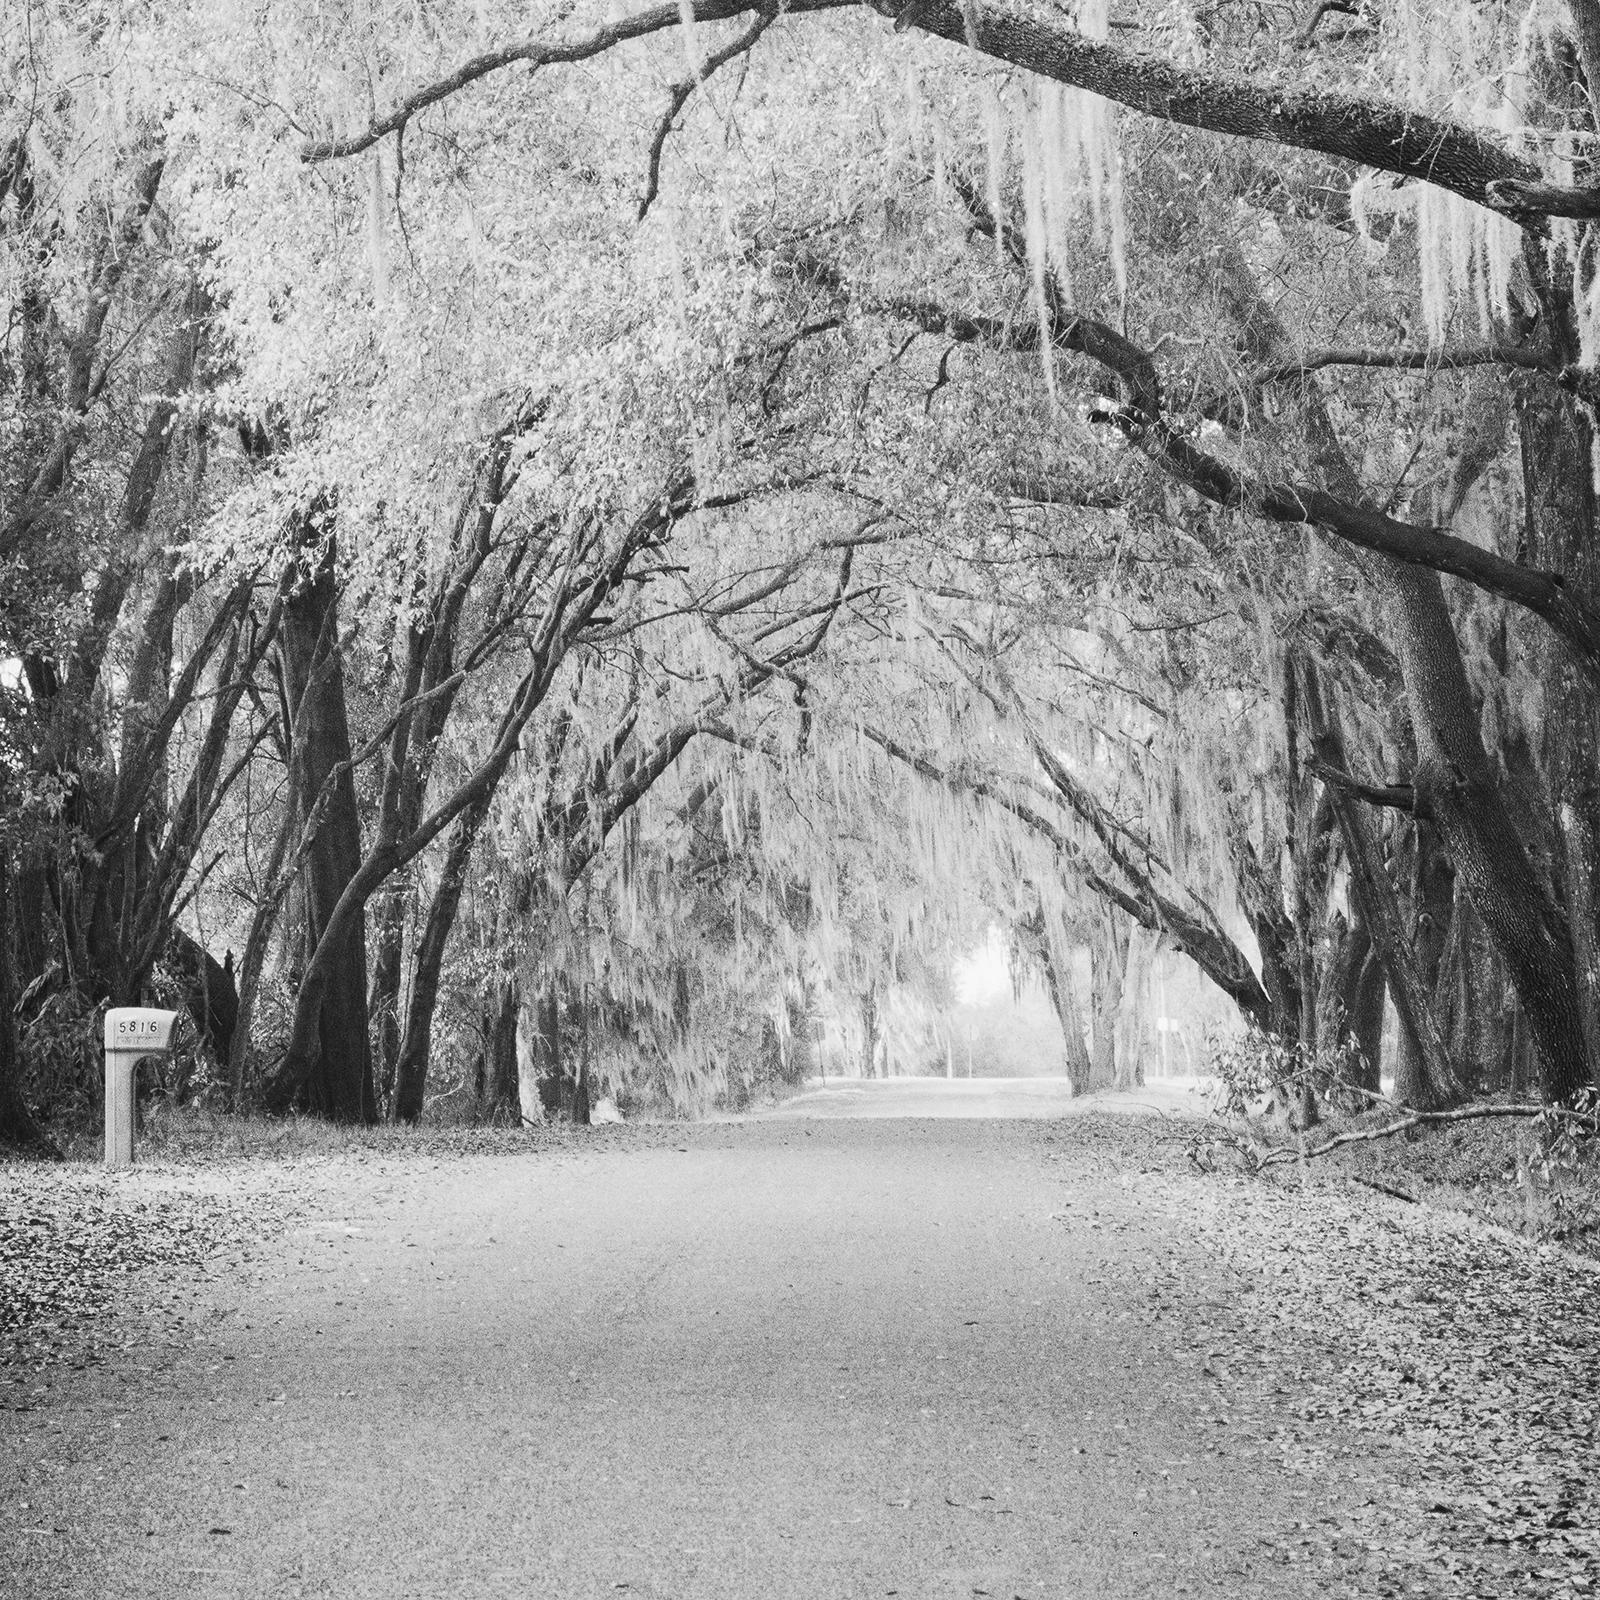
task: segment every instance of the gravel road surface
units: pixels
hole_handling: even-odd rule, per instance
[[[306,1170],[301,1215],[237,1274],[196,1287],[180,1324],[126,1324],[126,1349],[41,1386],[31,1407],[0,1413],[0,1594],[20,1597],[582,1597],[739,1600],[975,1596],[1030,1600],[1382,1593],[1360,1551],[1310,1536],[1383,1490],[1380,1457],[1340,1453],[1336,1428],[1321,1438],[1337,1468],[1291,1464],[1279,1437],[1270,1357],[1231,1372],[1220,1351],[1244,1326],[1240,1284],[1188,1222],[1192,1199],[1179,1178],[1146,1176],[1081,1121],[803,1117],[791,1114],[741,1123],[603,1130],[562,1150],[441,1160],[326,1163]]]

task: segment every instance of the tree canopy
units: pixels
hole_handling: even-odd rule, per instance
[[[0,27],[0,268],[9,316],[0,358],[0,786],[0,1134],[20,1142],[95,1093],[81,1037],[94,1008],[165,994],[194,1013],[215,1094],[355,1119],[421,1116],[432,1085],[528,1116],[527,1082],[581,1115],[592,1083],[695,1107],[805,1070],[814,1041],[847,1031],[870,1072],[892,1011],[903,1065],[936,1057],[951,954],[993,920],[1048,981],[1076,1082],[1137,1075],[1114,1042],[1155,944],[1185,956],[1254,1031],[1299,1061],[1302,1092],[1396,1095],[1423,1108],[1510,1086],[1569,1100],[1592,1084],[1600,1037],[1596,990],[1600,617],[1594,558],[1596,5],[1141,6],[706,0],[633,11],[461,4],[97,6],[26,0]]]

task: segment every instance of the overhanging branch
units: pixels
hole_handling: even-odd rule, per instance
[[[512,66],[527,66],[530,70],[551,65],[572,64],[592,59],[620,45],[680,26],[686,7],[668,3],[613,22],[580,36],[566,39],[532,38],[469,58],[449,74],[418,88],[364,128],[345,137],[310,141],[301,146],[300,159],[308,165],[348,157],[367,150],[387,135],[403,129],[414,116],[479,81]],[[696,21],[706,23],[732,19],[762,8],[748,0],[697,0],[692,9]],[[856,5],[859,0],[791,0],[785,9],[790,13],[842,9]]]
[[[1092,92],[1152,118],[1227,135],[1315,151],[1440,187],[1541,229],[1547,216],[1600,216],[1600,192],[1550,185],[1537,167],[1467,125],[1427,115],[1382,97],[1252,79],[1231,73],[1179,66],[1146,53],[1086,37],[1062,16],[1047,20],[1006,10],[981,8],[974,0],[925,0],[907,20],[924,31],[1052,80]],[[301,160],[314,163],[356,154],[403,127],[419,112],[510,66],[538,67],[593,59],[620,44],[679,26],[685,7],[671,4],[652,8],[569,40],[533,38],[472,57],[449,73],[420,87],[355,134],[303,144]],[[696,22],[722,22],[763,8],[749,0],[692,0]],[[859,8],[860,0],[790,0],[785,9],[791,15]],[[879,0],[882,13],[899,18],[907,13],[898,0]]]

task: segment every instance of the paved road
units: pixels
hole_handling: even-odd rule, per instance
[[[1066,1077],[1039,1076],[1020,1078],[898,1078],[874,1080],[813,1080],[807,1090],[762,1115],[770,1118],[1057,1118],[1082,1114],[1171,1113],[1205,1114],[1205,1102],[1191,1079],[1167,1079],[1134,1090],[1074,1098]]]
[[[1218,1398],[1200,1319],[1227,1297],[1172,1206],[1146,1206],[1104,1159],[1071,1159],[1086,1122],[788,1119],[597,1135],[581,1154],[377,1164],[318,1176],[320,1214],[239,1283],[197,1310],[185,1349],[129,1350],[125,1365],[79,1375],[29,1422],[30,1523],[50,1533],[1,1529],[16,1558],[0,1568],[0,1593],[30,1600],[266,1596],[738,1600],[977,1596],[1047,1600],[1179,1595],[1325,1595],[1328,1579],[1255,1559],[1261,1543],[1339,1499],[1340,1487],[1291,1479],[1268,1459],[1270,1421],[1255,1390]],[[1151,1320],[1150,1286],[1155,1266],[1183,1272],[1201,1310]]]

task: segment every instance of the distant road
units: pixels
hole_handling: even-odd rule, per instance
[[[1127,1113],[1204,1114],[1208,1106],[1191,1079],[1164,1079],[1132,1091],[1103,1093],[1075,1098],[1065,1076],[1019,1078],[917,1078],[812,1080],[813,1087],[772,1109],[756,1114],[763,1118],[1053,1118],[1091,1113]]]

